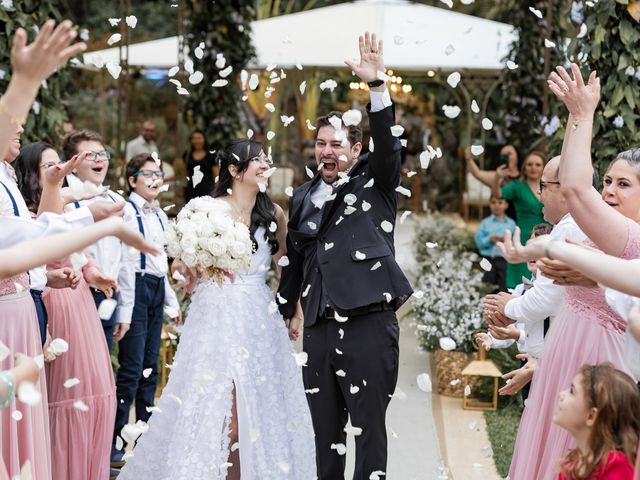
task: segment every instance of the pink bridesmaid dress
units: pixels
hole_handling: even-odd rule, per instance
[[[69,346],[68,351],[45,365],[47,376],[52,453],[53,479],[58,480],[104,480],[109,479],[111,442],[114,428],[116,407],[115,386],[111,363],[100,320],[88,286],[83,278],[75,289],[45,289],[43,299],[49,315],[49,331],[52,337],[65,339]],[[48,266],[53,269],[71,266],[66,258]],[[77,378],[80,382],[66,389],[65,381]]]
[[[33,480],[51,480],[50,442],[49,431],[49,417],[47,409],[47,394],[45,372],[41,369],[39,381],[36,385],[42,395],[42,402],[32,406],[27,405],[16,399],[7,407],[0,411],[0,449],[3,461],[10,477],[19,475],[22,466],[30,460]],[[42,350],[36,310],[29,292],[28,274],[24,273],[0,281],[0,340],[12,351],[0,364],[0,370],[7,370],[14,367],[13,353],[23,353],[32,357],[42,356]]]
[[[510,478],[520,480],[552,480],[557,478],[560,459],[566,454],[568,449],[576,447],[573,437],[565,430],[552,423],[552,417],[557,408],[560,391],[569,388],[573,378],[582,365],[609,362],[622,371],[630,373],[625,363],[624,346],[624,335],[627,323],[607,305],[603,289],[598,288],[567,287],[565,301],[559,313],[554,320],[546,336],[544,354],[535,373],[528,401],[520,423],[509,474]],[[628,240],[622,258],[631,259],[640,257],[640,226],[627,218],[629,227]],[[595,247],[592,242],[587,241],[588,246]]]

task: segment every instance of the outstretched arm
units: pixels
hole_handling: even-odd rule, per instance
[[[477,164],[469,148],[465,149],[465,157],[467,164],[468,171],[478,180],[482,183],[492,188],[494,180],[497,176],[496,171],[485,170],[481,170]]]
[[[375,183],[379,187],[393,193],[400,183],[401,147],[399,139],[392,134],[391,129],[395,123],[393,107],[384,82],[381,86],[370,87],[371,95],[371,102],[369,110],[369,117],[371,136],[373,143],[373,147],[369,157],[369,168]],[[348,60],[344,62],[350,67],[354,74],[366,83],[378,80],[385,72],[383,53],[384,46],[382,41],[377,41],[376,35],[366,32],[364,36],[359,37],[360,62],[357,64],[353,61]]]
[[[54,261],[64,257],[74,252],[79,251],[106,236],[113,235],[118,237],[126,243],[146,253],[157,254],[157,250],[152,246],[146,243],[143,237],[137,232],[130,229],[124,225],[120,217],[112,217],[80,229],[24,242],[0,251],[0,278],[5,278]],[[0,219],[0,225],[5,221],[9,222],[13,219]],[[3,224],[3,229],[7,227]]]
[[[557,72],[552,73],[548,82],[550,90],[565,104],[569,112],[569,117],[562,149],[559,176],[562,192],[566,200],[573,218],[588,237],[606,253],[619,257],[624,252],[628,239],[628,224],[623,214],[607,205],[592,185],[593,169],[591,159],[591,144],[594,114],[600,99],[600,81],[595,72],[591,72],[586,86],[579,68],[576,64],[570,64],[574,79],[561,67],[557,67]]]
[[[48,20],[41,28],[33,43],[27,46],[27,35],[23,28],[18,29],[15,34],[11,54],[12,77],[7,90],[0,100],[0,158],[4,158],[9,147],[9,143],[24,122],[37,93],[42,81],[49,77],[58,67],[66,62],[69,58],[86,49],[86,45],[82,43],[71,44],[77,36],[77,31],[72,29],[72,23],[67,20],[61,23],[56,28],[54,20]]]

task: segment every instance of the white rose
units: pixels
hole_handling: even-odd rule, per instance
[[[226,245],[224,241],[219,237],[214,237],[207,239],[207,251],[212,255],[218,257],[224,254],[226,250]]]
[[[177,258],[180,256],[181,250],[180,245],[177,243],[171,243],[167,244],[167,250],[168,256],[173,258]]]
[[[249,229],[244,224],[240,223],[237,223],[234,229],[234,234],[235,240],[240,241],[249,241],[250,235]]]
[[[207,250],[208,248],[208,242],[209,238],[205,237],[198,237],[197,240],[197,246],[199,250]]]
[[[191,221],[196,224],[195,227],[198,228],[199,224],[204,223],[208,221],[207,213],[200,211],[194,213],[191,217]]]
[[[243,242],[239,242],[237,241],[233,243],[230,246],[229,250],[232,256],[236,258],[239,258],[248,253],[248,250],[247,243]]]
[[[183,219],[178,221],[176,225],[176,229],[183,235],[195,234],[196,232],[196,227],[195,223],[188,219]]]
[[[198,262],[203,266],[206,267],[211,267],[214,263],[214,257],[207,252],[205,251],[201,251],[197,253]]]
[[[199,236],[204,237],[209,237],[213,235],[214,234],[214,230],[213,226],[209,220],[207,220],[203,222],[199,222],[196,228],[196,231]]]
[[[182,252],[181,259],[184,264],[188,267],[193,268],[197,263],[198,259],[194,249],[190,249]]]
[[[180,241],[180,245],[183,250],[194,249],[194,251],[197,244],[197,237],[194,235],[189,234],[191,235],[183,235],[182,239]]]

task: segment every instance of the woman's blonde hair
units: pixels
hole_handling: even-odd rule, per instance
[[[596,407],[597,411],[596,418],[588,442],[587,452],[582,452],[577,448],[573,449],[561,460],[560,471],[569,480],[578,480],[589,479],[607,459],[610,452],[617,451],[623,454],[634,464],[640,436],[640,390],[630,376],[618,370],[609,363],[601,363],[596,365],[585,365],[580,369],[581,383],[583,391],[590,408]]]
[[[547,159],[546,155],[542,152],[538,150],[533,150],[526,155],[521,167],[520,172],[520,180],[525,181],[527,180],[526,173],[525,175],[527,160],[528,162],[529,157],[534,156],[541,158],[543,163],[543,167],[547,164]]]

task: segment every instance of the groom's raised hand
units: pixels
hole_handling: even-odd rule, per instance
[[[359,44],[360,62],[358,63],[352,60],[345,60],[345,63],[353,72],[357,76],[364,82],[372,82],[381,78],[385,72],[383,53],[383,40],[377,40],[375,33],[371,34],[367,31],[364,36],[359,36]],[[379,87],[373,87],[372,90],[385,89],[384,84]]]

